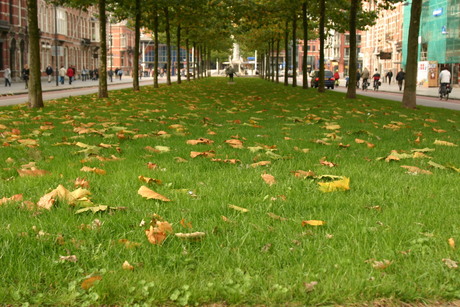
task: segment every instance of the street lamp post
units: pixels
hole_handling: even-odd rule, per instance
[[[59,86],[59,79],[58,81],[59,75],[58,56],[58,43],[57,24],[57,6],[55,5],[54,4],[55,22],[55,55],[56,73],[56,86]]]

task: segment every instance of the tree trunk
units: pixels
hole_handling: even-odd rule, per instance
[[[308,29],[307,8],[307,1],[304,1],[302,5],[302,11],[303,33],[303,37],[304,41],[303,48],[302,69],[303,80],[302,85],[304,89],[308,88],[308,73],[307,69],[308,51]]]
[[[177,27],[177,53],[176,57],[177,61],[176,60],[177,66],[177,83],[180,84],[181,84],[181,72],[180,74],[181,67],[180,69],[181,61],[181,57],[180,53],[181,49],[180,47],[181,43],[181,26],[180,23]]]
[[[171,42],[169,12],[169,8],[166,6],[164,9],[165,25],[167,54],[167,85],[171,85],[171,68],[172,70],[171,63]]]
[[[158,88],[159,87],[158,80],[158,74],[159,74],[158,70],[159,60],[158,56],[159,48],[159,41],[158,39],[159,23],[158,8],[155,4],[154,21],[154,78],[153,76],[154,82],[154,88]]]
[[[190,77],[189,73],[190,69],[190,61],[189,46],[188,29],[186,31],[186,65],[186,75],[187,81],[190,81]]]
[[[418,59],[417,56],[407,56],[406,70],[404,91],[402,103],[402,107],[414,109],[416,108],[416,97],[417,75],[417,63]],[[408,41],[407,48],[408,52],[414,54],[418,54],[418,39],[420,27],[420,19],[422,7],[422,0],[416,1],[412,1],[410,24],[408,36]]]
[[[106,25],[107,21],[106,14],[106,0],[99,0],[99,16],[100,48],[99,71],[99,89],[98,98],[108,98],[107,79],[107,56]]]
[[[40,108],[44,107],[43,99],[42,94],[41,79],[40,66],[40,43],[39,45],[40,36],[38,26],[38,15],[37,0],[27,0],[28,12],[29,43],[29,56],[31,60],[29,70],[30,71],[29,76],[28,90],[29,108]]]
[[[140,0],[135,0],[135,44],[134,49],[133,70],[133,89],[134,91],[138,91],[140,90],[139,83],[139,63],[140,31],[141,15]]]
[[[288,86],[288,73],[289,67],[288,63],[289,63],[288,55],[289,41],[288,43],[289,37],[289,20],[287,19],[285,23],[285,65],[284,84],[286,86]]]
[[[361,6],[361,0],[357,0],[355,1],[351,1],[350,13],[349,18],[349,37],[350,43],[349,72],[349,83],[347,91],[346,97],[350,99],[356,99],[356,86],[357,82],[356,78],[357,66],[357,57],[356,34],[356,21],[358,8]]]
[[[319,26],[320,48],[319,79],[318,92],[325,92],[324,71],[324,58],[325,36],[325,1],[327,0],[320,0],[320,15]]]
[[[193,54],[192,60],[193,62],[193,79],[196,79],[197,73],[197,49],[196,42],[193,42],[192,44],[194,53]]]
[[[270,63],[271,57],[270,58],[271,45],[270,40],[268,43],[266,55],[266,80],[268,80],[268,82],[271,78],[271,67]]]
[[[279,63],[280,45],[280,39],[277,39],[276,42],[276,59],[275,63],[276,67],[276,83],[279,83]]]
[[[295,8],[293,12],[293,16],[292,35],[293,35],[292,42],[292,46],[293,50],[292,55],[292,62],[293,70],[292,68],[293,76],[292,87],[296,87],[297,85],[297,63],[296,65],[297,59],[296,60],[297,54],[297,46],[296,42],[297,34],[296,36],[297,24],[297,15],[295,10]]]

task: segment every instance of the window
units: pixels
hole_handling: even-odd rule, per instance
[[[67,18],[65,10],[59,9],[57,11],[57,26],[58,24],[57,33],[60,34],[67,35]]]
[[[121,46],[122,48],[127,46],[127,39],[126,34],[121,34]]]

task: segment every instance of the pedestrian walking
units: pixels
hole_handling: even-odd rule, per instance
[[[121,70],[120,68],[117,73],[118,76],[120,81],[122,80],[123,72],[122,68]]]
[[[10,86],[11,88],[11,71],[9,67],[7,66],[9,65],[5,65],[3,72],[4,74],[5,83],[5,87]]]
[[[108,77],[109,75],[110,82],[113,82],[113,75],[114,73],[112,69],[111,68],[108,72]]]
[[[28,89],[28,83],[30,74],[30,70],[28,64],[25,64],[23,70],[22,68],[21,76],[22,78],[25,82],[25,89]]]
[[[388,84],[390,85],[391,84],[391,80],[393,76],[393,72],[391,70],[387,72],[386,76],[388,80]]]
[[[359,83],[361,76],[360,70],[358,69],[356,73],[356,86],[359,90],[359,84],[361,83]]]
[[[398,81],[399,91],[401,91],[402,90],[403,82],[405,78],[405,73],[402,68],[397,74],[396,77],[397,83]]]
[[[64,82],[67,71],[64,67],[65,66],[61,66],[61,68],[59,70],[59,79],[61,80],[59,80],[62,85],[64,84]]]
[[[67,73],[66,74],[69,78],[69,85],[73,84],[72,83],[72,80],[74,76],[74,71],[70,65],[67,70]]]
[[[71,69],[73,70],[73,76],[72,80],[73,79],[72,81],[75,81],[77,76],[77,74],[76,67],[73,65],[71,65]]]
[[[82,77],[82,81],[86,81],[88,76],[88,71],[84,66],[81,73]]]
[[[45,70],[46,73],[48,77],[48,82],[49,84],[52,80],[52,76],[54,71],[51,65],[48,65]]]
[[[94,71],[94,80],[98,80],[99,76],[99,73],[97,68],[95,68]]]

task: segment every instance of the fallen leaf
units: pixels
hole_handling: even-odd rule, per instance
[[[74,182],[74,186],[77,187],[85,188],[89,188],[89,181],[88,181],[84,178],[82,178],[78,177]]]
[[[30,169],[18,169],[17,171],[20,177],[32,176],[34,177],[39,176],[43,176],[47,174],[49,174],[49,172],[45,170],[38,169],[34,167]]]
[[[1,198],[0,201],[0,205],[10,202],[15,201],[22,201],[23,197],[23,194],[17,194],[8,198],[6,197]]]
[[[162,181],[158,179],[148,178],[150,177],[145,177],[141,175],[142,176],[138,176],[138,179],[144,182],[149,183],[155,183],[161,185],[162,183]]]
[[[270,165],[271,163],[271,161],[260,161],[256,163],[252,163],[250,166],[254,168],[259,166],[263,166]]]
[[[376,261],[376,260],[371,263],[373,268],[376,269],[383,270],[390,266],[392,263],[393,262],[385,259],[382,261]]]
[[[150,189],[145,186],[141,186],[139,190],[138,189],[138,194],[145,198],[149,199],[153,199],[160,200],[166,202],[172,201],[171,200],[162,195],[159,194]]]
[[[203,232],[196,232],[192,233],[175,233],[175,236],[181,238],[181,239],[196,240],[200,240],[205,237],[206,234]]]
[[[233,209],[244,213],[249,212],[249,210],[245,208],[240,207],[235,205],[230,204],[229,206],[228,204],[228,207]]]
[[[449,246],[453,249],[455,249],[455,242],[454,238],[449,238],[448,241]]]
[[[128,261],[125,261],[122,265],[122,269],[125,270],[132,270],[130,271],[134,270],[134,266],[131,265],[131,263],[130,265]]]
[[[270,186],[276,183],[275,177],[269,174],[262,174],[261,176],[262,178],[265,182],[266,183],[270,185]]]
[[[193,158],[195,158],[199,156],[206,157],[211,157],[211,158],[215,156],[215,155],[214,151],[198,152],[193,151],[190,153],[190,157]]]
[[[306,221],[302,221],[302,226],[308,225],[313,226],[321,226],[326,224],[326,222],[325,221],[317,220],[304,220]]]
[[[282,221],[286,221],[289,219],[285,218],[284,218],[273,213],[270,212],[266,214],[273,219]]]
[[[102,280],[102,276],[93,276],[86,279],[82,282],[81,287],[82,289],[87,290],[94,286],[94,284],[98,281]]]
[[[458,262],[455,261],[447,258],[443,258],[442,260],[448,268],[454,269],[458,268]]]
[[[235,148],[239,148],[239,149],[243,148],[243,142],[240,140],[234,139],[230,139],[232,140],[226,140],[225,143],[226,143],[232,147]]]
[[[418,168],[419,167],[403,165],[400,167],[407,169],[408,171],[408,173],[415,174],[426,174],[431,175],[432,173],[432,172]]]
[[[78,261],[77,257],[75,256],[77,255],[70,255],[68,256],[61,256],[60,255],[59,260],[63,261],[74,262],[74,263]]]
[[[432,161],[429,161],[428,164],[436,168],[441,169],[445,169],[447,168],[442,165],[437,163],[436,163]]]
[[[439,140],[435,140],[434,144],[436,145],[449,146],[454,147],[456,147],[459,146],[455,144],[450,142]]]
[[[131,249],[141,246],[141,243],[132,242],[126,239],[119,239],[118,242],[119,243],[123,245],[124,245],[125,248],[130,249]]]
[[[81,168],[80,171],[87,172],[91,172],[102,175],[106,174],[106,171],[105,170],[94,167],[93,168],[85,166]]]
[[[313,281],[309,283],[305,282],[303,283],[305,288],[306,293],[307,292],[310,292],[314,290],[315,286],[319,283],[317,281]]]
[[[314,177],[315,175],[316,174],[312,171],[305,171],[301,170],[297,170],[295,171],[291,171],[291,173],[293,173],[295,177],[299,177],[303,178]]]
[[[212,144],[215,142],[211,140],[206,138],[200,138],[196,140],[188,140],[187,139],[186,144],[192,145],[203,144]]]
[[[330,182],[317,182],[320,186],[320,191],[327,193],[328,192],[341,191],[345,191],[350,190],[349,184],[350,180],[349,178],[345,177],[343,177],[343,179]]]

